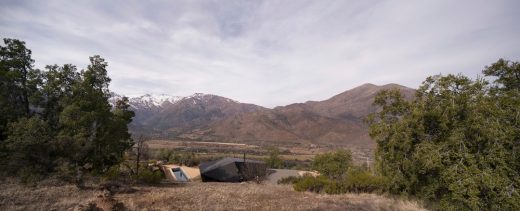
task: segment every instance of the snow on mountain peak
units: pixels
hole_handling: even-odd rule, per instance
[[[172,104],[177,102],[182,99],[182,97],[176,96],[172,96],[164,94],[146,94],[144,95],[130,98],[129,100],[131,104],[136,104],[149,107],[156,106],[154,107],[159,107],[163,105],[166,102],[172,103]]]
[[[162,107],[164,103],[169,102],[167,103],[175,104],[181,101],[189,99],[193,101],[193,104],[197,104],[197,101],[206,101],[211,98],[207,98],[215,95],[199,93],[194,94],[189,96],[184,97],[178,96],[173,96],[165,94],[146,94],[138,96],[129,96],[129,103],[131,107],[136,109],[139,108],[153,108]],[[119,95],[115,93],[111,93],[111,97],[109,101],[113,104],[119,99],[123,98],[123,95]],[[240,103],[237,101],[225,98],[227,102],[231,102]]]

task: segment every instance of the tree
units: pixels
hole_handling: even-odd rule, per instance
[[[342,149],[340,149],[335,151],[316,155],[312,164],[312,168],[330,179],[335,179],[333,180],[341,179],[345,176],[347,172],[352,165],[352,157],[350,152]]]
[[[59,117],[60,132],[58,136],[62,147],[62,151],[66,151],[65,147],[72,150],[66,155],[71,162],[76,167],[78,172],[90,171],[96,173],[101,173],[105,172],[112,166],[121,162],[123,158],[123,153],[132,146],[132,141],[127,126],[131,121],[134,113],[129,110],[128,99],[124,98],[117,102],[113,111],[108,101],[110,95],[108,87],[110,80],[106,72],[107,63],[99,56],[90,57],[91,64],[86,69],[80,72],[80,80],[72,85],[72,96],[67,100],[68,105],[64,107]]]
[[[9,122],[13,122],[22,117],[28,117],[30,113],[28,82],[28,74],[31,72],[34,61],[31,57],[31,51],[25,47],[25,42],[14,39],[9,39],[3,39],[5,46],[0,46],[0,115],[0,141],[6,139],[6,127]]]
[[[42,81],[43,81],[41,89],[41,99],[39,102],[39,106],[43,108],[42,114],[42,118],[49,122],[49,124],[56,132],[59,128],[59,119],[60,113],[64,111],[64,107],[72,103],[73,89],[81,80],[80,75],[74,65],[66,64],[62,66],[54,65],[48,65],[45,69],[46,71],[42,73]]]
[[[54,65],[46,66],[45,70],[32,69],[33,61],[31,57],[31,51],[25,47],[25,42],[14,39],[4,39],[5,46],[0,46],[0,171],[19,175],[19,167],[43,174],[52,170],[59,165],[60,169],[75,170],[79,184],[84,173],[102,174],[111,167],[122,162],[124,152],[131,148],[133,144],[128,129],[128,125],[132,120],[134,113],[129,110],[128,98],[124,98],[111,105],[108,101],[110,94],[108,87],[111,80],[108,76],[107,69],[108,63],[99,56],[90,57],[90,66],[78,73],[74,65],[68,64],[62,66]]]
[[[284,163],[283,162],[279,155],[280,153],[279,149],[275,147],[271,147],[268,149],[269,157],[265,159],[265,161],[268,167],[273,168],[282,168]]]
[[[51,130],[46,122],[36,117],[30,118],[21,118],[17,121],[9,124],[8,129],[8,138],[5,144],[6,148],[10,152],[7,158],[8,163],[5,169],[4,167],[4,173],[15,175],[23,172],[23,177],[29,177],[32,175],[43,175],[49,172],[52,168],[52,163],[50,155],[50,151],[52,150],[52,142],[53,138],[51,134]]]
[[[134,175],[139,175],[140,164],[142,160],[143,159],[147,159],[149,150],[147,142],[149,141],[149,138],[142,135],[140,135],[137,139],[134,146],[136,148],[134,149],[136,160],[135,158],[136,163]]]
[[[520,90],[520,62],[513,62],[502,59],[499,59],[498,61],[489,66],[487,66],[483,72],[487,76],[491,76],[495,77],[494,84],[495,84],[495,88],[499,88],[503,90],[516,90],[516,91]]]
[[[440,209],[489,210],[520,210],[520,195],[517,191],[520,187],[518,144],[518,124],[520,103],[514,75],[520,72],[518,64],[500,60],[483,71],[488,76],[497,76],[493,86],[482,78],[472,80],[462,75],[433,76],[426,79],[418,90],[413,101],[406,101],[398,90],[385,90],[376,96],[374,104],[383,109],[369,117],[371,137],[377,141],[376,160],[380,173],[390,179],[390,192],[414,195],[426,200],[437,202]]]

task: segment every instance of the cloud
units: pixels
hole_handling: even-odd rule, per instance
[[[3,37],[24,39],[32,50],[37,67],[52,64],[72,63],[85,68],[90,55],[101,54],[109,63],[109,73],[113,80],[111,90],[124,94],[165,93],[176,95],[188,95],[195,92],[213,93],[242,101],[270,107],[309,100],[322,100],[364,83],[397,83],[413,87],[418,86],[425,77],[433,74],[462,73],[476,77],[483,67],[501,57],[516,60],[520,58],[520,26],[517,22],[520,18],[518,1],[420,1],[414,2],[397,0],[392,1],[197,1],[67,1],[1,1],[0,6],[0,31]]]

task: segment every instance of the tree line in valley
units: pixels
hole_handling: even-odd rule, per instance
[[[78,71],[77,67],[71,64],[46,66],[44,70],[33,68],[34,61],[31,56],[31,50],[27,48],[24,42],[16,39],[3,39],[4,44],[0,46],[0,176],[16,176],[26,181],[37,180],[50,174],[55,173],[74,180],[80,185],[84,174],[100,175],[108,171],[110,167],[119,163],[123,160],[124,152],[131,148],[133,144],[127,125],[131,122],[134,113],[129,110],[128,99],[124,98],[111,105],[108,101],[110,79],[107,74],[107,62],[99,56],[90,56],[90,63],[85,69]]]

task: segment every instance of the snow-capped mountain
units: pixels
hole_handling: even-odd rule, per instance
[[[166,104],[174,104],[185,98],[186,97],[177,96],[173,96],[165,94],[146,94],[140,96],[128,97],[131,108],[136,109],[150,109],[163,107]],[[111,93],[111,97],[109,99],[110,105],[114,105],[116,101],[120,99],[125,96],[115,93]]]
[[[227,141],[260,142],[264,143],[282,141],[286,143],[317,143],[336,144],[360,147],[374,147],[375,143],[370,138],[368,134],[368,128],[362,119],[377,109],[372,104],[375,96],[379,91],[389,89],[398,89],[411,99],[414,93],[413,89],[394,84],[379,86],[371,84],[366,84],[321,101],[311,101],[276,107],[272,109],[266,108],[252,104],[241,103],[228,98],[215,95],[198,93],[184,97],[179,97],[167,95],[154,95],[150,94],[128,98],[132,109],[136,114],[128,129],[134,134],[144,134],[158,138],[215,141]],[[112,104],[122,96],[114,94],[111,99]]]
[[[145,95],[134,97],[129,98],[129,104],[134,108],[148,108],[161,107],[166,103],[174,104],[183,99],[183,97],[177,96],[172,96],[164,94],[155,95],[153,94],[145,94]]]
[[[164,94],[147,94],[139,96],[134,96],[128,97],[130,106],[133,110],[148,109],[159,109],[163,108],[168,105],[176,104],[182,101],[187,101],[193,104],[202,103],[206,102],[213,97],[216,97],[216,95],[199,93],[196,93],[189,96],[181,97],[183,96],[175,96]],[[116,93],[111,93],[111,97],[110,97],[109,101],[111,105],[115,105],[115,102],[124,96]],[[231,99],[225,98],[226,102],[239,103],[239,102]]]

